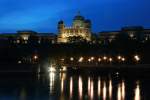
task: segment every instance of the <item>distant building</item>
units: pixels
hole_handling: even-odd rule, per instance
[[[129,38],[137,40],[138,39],[139,40],[143,40],[144,36],[144,28],[140,26],[133,26],[129,27],[123,27],[121,31],[121,33],[123,33],[127,34]]]
[[[37,35],[37,32],[32,31],[28,30],[30,31],[26,30],[21,30],[23,31],[17,31],[18,37],[24,40],[28,40],[31,36],[33,36]]]
[[[34,43],[32,42],[40,44],[47,43],[52,43],[52,44],[57,42],[57,38],[56,38],[57,36],[55,34],[51,33],[38,33],[33,31],[27,30],[23,30],[21,31],[17,31],[17,33],[6,33],[0,34],[0,41],[9,41],[9,43],[18,44],[23,44]]]
[[[38,33],[30,30],[20,30],[22,31],[17,31],[16,38],[16,43],[22,43],[27,44],[29,40],[32,36],[36,36],[37,34]],[[15,41],[14,42],[15,44]]]
[[[150,29],[145,29],[144,32],[144,39],[145,41],[150,40]]]
[[[133,26],[129,27],[124,27],[119,31],[115,31],[101,32],[99,34],[100,41],[105,44],[108,43],[113,42],[111,41],[115,40],[118,35],[125,35],[129,38],[133,40],[145,41],[150,40],[150,29],[144,29],[143,27],[139,26]]]
[[[78,15],[75,16],[73,20],[73,26],[69,27],[66,27],[64,22],[63,21],[59,21],[58,24],[58,33],[57,42],[60,43],[65,43],[69,42],[69,38],[72,37],[80,37],[86,40],[87,41],[91,41],[91,22],[90,20],[86,20],[83,16],[81,16],[79,12]]]
[[[53,33],[40,33],[38,34],[37,35],[39,44],[40,43],[51,43],[52,44],[57,43],[57,35]]]
[[[99,33],[100,35],[100,41],[105,44],[105,43],[110,42],[116,39],[117,35],[120,34],[120,31],[109,31],[105,32],[107,31],[104,32],[104,31]]]

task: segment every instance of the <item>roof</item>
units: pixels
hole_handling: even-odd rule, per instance
[[[126,26],[128,27],[123,27],[122,30],[125,31],[132,31],[141,30],[145,29],[141,26]]]
[[[56,34],[52,33],[39,33],[36,35],[41,36],[56,36]]]
[[[80,12],[78,12],[78,13],[74,18],[74,20],[84,20],[84,17],[80,15]]]

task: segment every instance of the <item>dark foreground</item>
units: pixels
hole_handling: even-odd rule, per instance
[[[9,73],[11,72],[4,73],[0,73],[0,100],[150,100],[150,69],[148,68],[139,68],[109,69],[104,69],[106,68],[100,69],[87,68],[85,69],[77,70],[66,72],[61,73],[56,71],[57,72],[52,72],[45,70],[45,72],[43,73],[31,74],[25,72],[19,73]]]

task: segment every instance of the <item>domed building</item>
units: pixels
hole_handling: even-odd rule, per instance
[[[66,27],[64,22],[62,20],[58,22],[58,33],[57,42],[60,43],[66,43],[70,42],[69,39],[71,37],[80,37],[87,41],[90,41],[91,39],[91,21],[86,19],[78,13],[74,18],[73,21],[73,25],[70,27]]]

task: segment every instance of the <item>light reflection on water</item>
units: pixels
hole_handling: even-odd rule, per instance
[[[123,79],[121,86],[122,96],[122,100],[125,100],[125,83]]]
[[[107,92],[106,89],[106,82],[104,80],[103,87],[103,100],[106,100],[107,93],[106,95]]]
[[[143,94],[147,91],[143,91],[143,87],[145,86],[147,90],[149,85],[143,85],[143,80],[141,79],[134,79],[122,78],[121,76],[116,78],[117,77],[107,75],[91,74],[84,73],[80,74],[75,73],[68,73],[62,72],[64,73],[50,72],[49,72],[45,74],[47,75],[40,74],[40,78],[39,80],[37,75],[37,79],[32,78],[34,79],[28,78],[32,80],[26,80],[22,78],[13,81],[11,78],[10,83],[7,79],[7,81],[1,80],[0,85],[0,100],[148,100],[150,99],[143,99]],[[9,99],[6,98],[6,97],[10,96]],[[4,95],[5,96],[6,99],[4,99]],[[146,93],[149,94],[149,92]]]
[[[79,100],[82,100],[82,95],[83,89],[83,85],[81,76],[79,76],[78,85],[79,96]]]
[[[139,80],[136,85],[135,91],[135,95],[134,100],[141,100],[140,91],[140,89]]]
[[[125,80],[123,80],[123,79],[116,84],[113,84],[113,80],[109,78],[109,80],[105,79],[106,78],[101,79],[100,76],[97,76],[93,78],[92,76],[86,76],[79,75],[67,76],[66,73],[61,73],[49,72],[49,88],[50,94],[53,94],[55,90],[56,93],[55,87],[56,89],[57,87],[57,85],[55,85],[56,81],[55,83],[56,78],[56,74],[58,74],[60,82],[60,95],[61,93],[60,99],[63,100],[65,96],[69,95],[68,96],[69,100],[73,99],[74,95],[76,95],[78,96],[78,100],[88,99],[89,100],[95,100],[97,97],[97,99],[106,100],[113,100],[114,97],[116,97],[116,100],[125,100],[127,92],[126,89]],[[139,82],[140,81],[136,82],[136,87],[133,91],[135,95],[134,96],[134,100],[141,100],[140,93],[140,86]],[[116,85],[117,86],[117,90],[113,90],[113,87],[114,89]],[[83,92],[87,89],[87,93]],[[77,86],[78,86],[78,88],[74,88]],[[112,93],[116,91],[116,95],[115,93]],[[78,91],[78,93],[75,92]],[[67,85],[64,85],[65,84]],[[117,96],[114,96],[115,95]]]
[[[91,94],[91,80],[89,76],[88,78],[88,96],[92,95]]]
[[[70,99],[72,99],[73,93],[73,79],[74,78],[70,77]]]
[[[91,83],[91,88],[90,86],[91,90],[90,89],[91,93],[90,94],[91,100],[95,99],[94,98],[94,84],[92,79],[90,85]]]
[[[117,100],[121,100],[121,87],[119,83],[118,87],[117,98]]]
[[[49,82],[50,94],[53,94],[54,90],[55,80],[55,73],[54,72],[50,72],[49,75]]]
[[[123,79],[122,82],[118,84],[118,89],[117,96],[118,100],[125,100],[125,91],[126,93],[125,88],[125,83]]]
[[[112,80],[109,80],[109,99],[111,100],[112,98]]]
[[[64,73],[60,73],[60,77],[61,85],[61,94],[63,94],[64,90],[64,81],[66,77],[66,74]]]
[[[101,94],[101,80],[99,76],[98,78],[98,98],[100,98]]]

